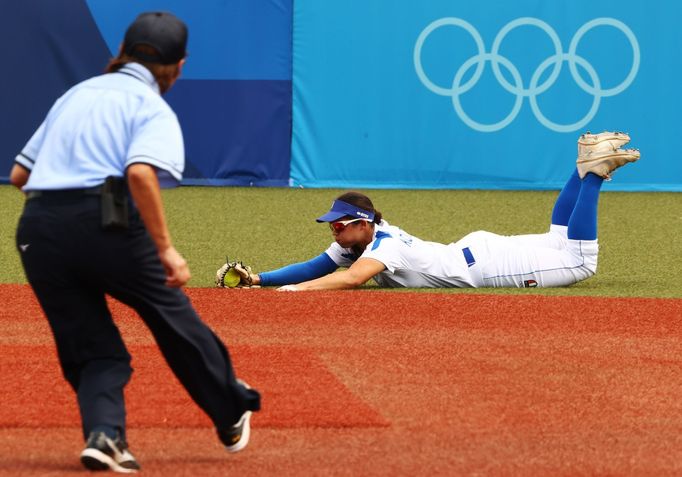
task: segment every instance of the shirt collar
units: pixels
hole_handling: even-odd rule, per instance
[[[118,72],[132,76],[141,81],[147,84],[158,94],[160,94],[160,89],[158,84],[154,76],[147,68],[142,65],[138,63],[131,62],[124,65]]]

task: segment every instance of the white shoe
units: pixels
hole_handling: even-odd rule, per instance
[[[578,140],[578,155],[579,157],[590,152],[616,151],[629,142],[631,138],[627,133],[621,132],[611,132],[607,131],[597,134],[593,134],[588,131],[580,136]]]
[[[612,151],[608,150],[602,151],[589,151],[584,154],[579,156],[577,160],[577,167],[580,178],[582,179],[589,173],[593,173],[607,180],[611,180],[611,173],[616,169],[628,163],[637,161],[640,157],[640,152],[636,149],[617,149]]]

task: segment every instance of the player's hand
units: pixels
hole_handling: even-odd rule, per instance
[[[181,287],[187,283],[191,277],[188,265],[186,261],[175,248],[172,246],[159,253],[160,258],[166,272],[166,286],[177,288]]]
[[[300,289],[295,285],[285,285],[276,289],[276,291],[281,292],[293,292],[300,291]]]

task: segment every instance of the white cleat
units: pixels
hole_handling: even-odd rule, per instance
[[[582,134],[578,140],[578,157],[579,157],[590,152],[599,152],[608,151],[615,152],[630,141],[630,137],[627,133],[621,132],[611,132],[607,131],[597,134],[591,134],[589,131],[584,134]]]
[[[616,169],[628,163],[637,161],[640,157],[640,152],[636,149],[615,149],[617,150],[589,151],[584,154],[579,156],[577,160],[577,167],[580,178],[582,179],[589,173],[593,173],[607,180],[611,180],[611,173]]]

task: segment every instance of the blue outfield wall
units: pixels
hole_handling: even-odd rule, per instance
[[[675,152],[682,107],[679,76],[682,71],[682,1],[643,2],[632,0],[483,0],[476,2],[445,0],[349,0],[339,1],[305,0],[67,0],[24,0],[3,3],[0,9],[0,45],[6,73],[0,79],[0,182],[6,182],[14,159],[55,100],[73,84],[101,72],[108,59],[116,53],[126,26],[143,10],[169,10],[184,18],[190,29],[188,62],[179,81],[166,97],[182,123],[186,147],[185,184],[365,188],[559,189],[574,167],[577,137],[583,130],[627,130],[642,153],[641,161],[617,171],[605,190],[682,191],[682,161]]]
[[[411,0],[322,2],[317,0],[296,0],[294,15],[294,120],[291,173],[293,184],[305,187],[543,189],[560,188],[574,166],[577,136],[583,131],[622,130],[632,134],[631,146],[641,148],[642,160],[617,171],[605,190],[682,191],[682,161],[674,149],[680,130],[682,54],[682,1],[642,2],[638,0],[576,0],[560,2],[537,0],[492,0],[473,2],[438,0],[417,3]]]
[[[185,184],[285,186],[289,184],[291,128],[292,0],[203,0],[196,2],[181,0],[67,0],[23,0],[4,3],[0,10],[0,42],[6,73],[0,79],[0,180],[7,180],[14,158],[40,123],[54,100],[75,83],[102,72],[108,60],[117,53],[125,28],[140,12],[152,10],[170,10],[185,20],[189,27],[188,58],[181,78],[165,97],[178,116],[183,129],[186,152]]]

